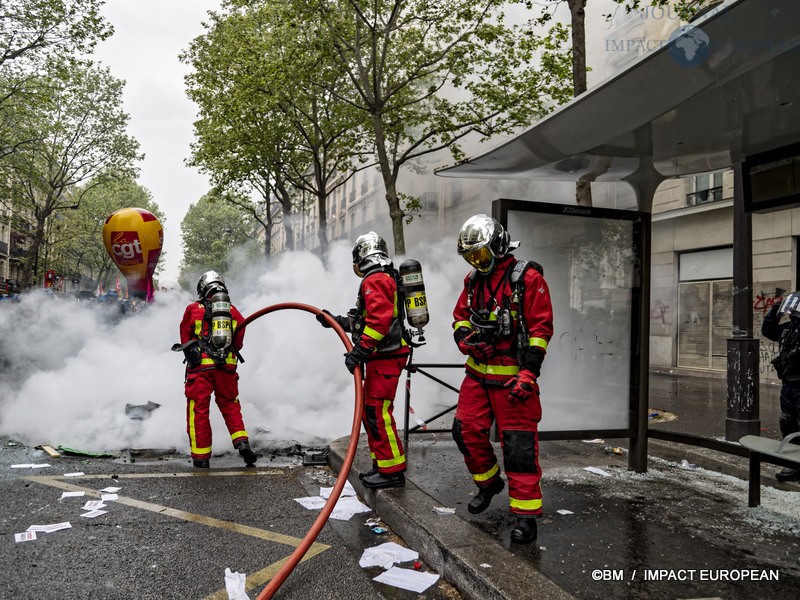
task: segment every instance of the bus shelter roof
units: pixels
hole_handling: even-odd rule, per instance
[[[666,44],[648,54],[625,71],[588,90],[513,139],[481,155],[435,171],[437,175],[447,177],[613,182],[628,181],[637,193],[641,209],[650,210],[641,204],[664,179],[729,168],[743,162],[747,157],[800,142],[800,3],[796,0],[731,0],[677,31]]]

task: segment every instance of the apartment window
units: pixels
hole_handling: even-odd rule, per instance
[[[693,185],[694,191],[687,195],[687,206],[693,206],[720,200],[722,199],[722,172],[714,172],[695,176],[693,179]]]
[[[732,315],[732,247],[712,250],[681,254],[678,308],[678,366],[718,371],[724,371],[727,367],[727,338],[731,337]]]

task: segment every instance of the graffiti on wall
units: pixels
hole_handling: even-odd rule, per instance
[[[657,300],[651,303],[650,312],[650,317],[651,321],[656,321],[662,324],[666,324],[666,315],[669,310],[669,305],[665,304],[662,300]]]

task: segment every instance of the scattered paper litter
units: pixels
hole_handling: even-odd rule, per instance
[[[64,529],[72,528],[71,523],[67,522],[61,522],[63,523],[58,523],[46,525],[32,525],[26,530],[29,532],[43,532],[50,533]]]
[[[574,514],[574,512],[566,509],[561,509],[557,510],[557,513],[563,515],[569,515]]]
[[[120,487],[107,487],[98,491],[102,493],[115,493],[119,492],[122,488]]]
[[[29,468],[34,468],[34,469],[38,468],[49,467],[50,465],[46,463],[38,464],[26,463],[24,464],[16,464],[10,465],[10,468],[16,469]]]
[[[482,563],[481,562],[480,567],[485,568],[491,568],[491,565],[487,563]]]
[[[405,569],[395,566],[374,578],[372,580],[396,587],[413,591],[419,593],[423,592],[438,581],[440,575],[432,573],[425,573],[409,569]]]
[[[61,499],[72,497],[82,497],[86,494],[85,493],[84,491],[67,491],[63,492],[60,498]]]
[[[586,440],[581,440],[585,443],[589,443],[598,444],[605,443],[603,439],[599,438],[594,438],[596,439]]]
[[[85,473],[83,472],[75,472],[71,473],[66,473],[65,472],[64,477],[79,477],[85,475]]]
[[[19,542],[32,541],[37,539],[36,532],[32,531],[25,531],[27,532],[17,533],[14,534],[15,538],[15,542]]]
[[[245,587],[246,579],[246,574],[233,571],[226,567],[225,572],[225,585],[229,600],[249,600]]]
[[[353,496],[349,496],[345,497],[340,497],[329,518],[348,521],[356,514],[372,511],[369,507],[359,501],[357,497]]]
[[[607,477],[611,477],[611,474],[599,468],[595,467],[587,466],[589,467],[584,467],[584,470],[593,473]]]
[[[338,520],[349,520],[356,514],[368,512],[372,509],[360,502],[356,496],[340,496],[334,508],[331,513],[330,518]],[[295,498],[294,500],[306,508],[310,510],[322,509],[328,501],[320,496],[311,496],[313,497]]]
[[[349,481],[346,482],[340,495],[340,497],[351,496],[356,496],[356,491],[352,486]],[[333,490],[333,487],[320,487],[320,496],[325,499],[329,498]]]
[[[106,513],[109,511],[99,510],[91,510],[93,511],[86,512],[81,514],[81,517],[94,518]]]
[[[101,500],[96,500],[94,501],[88,501],[80,508],[83,510],[87,510],[91,511],[106,507],[107,505]]]
[[[114,493],[107,493],[105,494],[101,494],[101,501],[114,501],[119,499],[118,494]]]
[[[313,496],[311,497],[295,498],[294,500],[300,504],[304,507],[310,510],[319,509],[323,508],[326,503],[324,499],[319,496]]]
[[[438,514],[455,514],[455,508],[441,507],[434,507],[432,511]]]
[[[411,550],[393,542],[387,542],[383,544],[365,549],[359,561],[361,568],[367,568],[377,566],[387,569],[391,568],[394,564],[416,560],[419,556],[418,552]]]

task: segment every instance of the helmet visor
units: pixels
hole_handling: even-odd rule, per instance
[[[482,246],[477,248],[466,251],[462,253],[463,258],[472,266],[482,273],[488,272],[491,268],[494,257],[492,250],[487,246]]]

